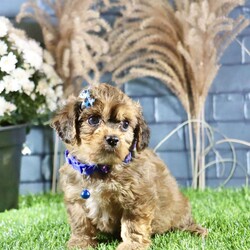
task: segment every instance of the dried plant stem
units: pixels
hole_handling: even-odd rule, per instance
[[[243,165],[240,163],[234,160],[229,158],[225,158],[220,161],[215,160],[215,161],[210,162],[204,166],[204,169],[200,172],[197,174],[199,175],[208,168],[221,163],[231,163],[232,161],[234,168],[233,166],[228,177],[227,178],[219,187],[221,187],[225,186],[232,177],[234,173],[237,166],[237,164],[239,168],[240,167],[245,174],[246,180],[245,186],[248,187],[248,175]]]
[[[56,193],[56,188],[57,184],[56,186],[57,178],[57,171],[58,157],[59,143],[59,139],[56,133],[53,134],[55,134],[54,151],[53,160],[53,164],[52,181],[52,193]]]
[[[179,130],[185,126],[189,124],[196,124],[201,123],[201,121],[197,119],[192,119],[188,120],[184,122],[179,125],[168,134],[155,146],[154,151],[155,152],[173,135]],[[204,126],[208,129],[210,135],[212,135],[212,129],[210,125],[204,121],[202,122],[204,122]],[[210,136],[211,138],[213,137],[211,136]]]
[[[192,125],[194,122],[195,126],[193,126],[197,128],[199,127],[198,124],[203,124],[204,131],[206,127],[207,130],[208,128],[207,135],[208,133],[210,143],[212,144],[213,138],[213,133],[211,127],[204,121],[206,120],[200,120],[188,119],[188,120],[179,125],[162,139],[156,146],[154,149],[155,153],[161,146],[161,145],[165,142],[174,134],[179,130],[185,126],[188,125],[191,130],[189,130],[189,138],[192,142],[193,138],[192,129]],[[201,154],[196,152],[198,156],[198,158],[193,156],[193,163],[191,160],[192,174],[192,180],[193,178],[192,187],[198,188],[198,174],[199,170],[198,168],[200,159],[199,158]],[[193,154],[194,156],[194,145],[195,144],[191,143],[190,152],[191,158]],[[195,168],[197,165],[197,169]],[[204,151],[205,153],[205,148]]]
[[[216,156],[219,160],[216,160],[211,162],[204,166],[203,172],[205,169],[211,166],[216,164],[217,165],[222,163],[223,165],[223,173],[225,168],[224,162],[232,162],[232,165],[229,176],[227,178],[220,186],[221,187],[226,185],[227,183],[232,177],[235,171],[236,167],[236,165],[240,166],[246,174],[246,186],[248,186],[248,175],[245,170],[239,162],[237,162],[236,152],[232,142],[241,143],[239,144],[245,145],[250,147],[250,143],[240,140],[230,139],[228,138],[220,132],[215,130],[218,133],[224,137],[226,139],[221,140],[209,145],[207,149],[205,151],[208,153],[211,149],[215,152]],[[232,154],[232,159],[223,159],[217,151],[216,149],[211,146],[212,145],[214,146],[223,143],[228,143],[230,147]]]
[[[196,131],[195,134],[196,135],[195,140],[195,159],[194,164],[193,181],[193,188],[197,189],[201,183],[199,182],[198,177],[198,173],[201,168],[202,168],[201,164],[201,160],[202,142],[202,121],[203,123],[202,116],[202,112],[199,113],[198,120],[201,121],[197,123],[194,127]]]
[[[203,120],[188,119],[188,120],[179,125],[173,130],[164,137],[157,145],[154,149],[156,152],[169,138],[186,125],[195,124],[194,127],[198,128],[200,123],[200,128],[202,128],[203,132],[201,132],[201,139],[203,136],[203,144],[201,141],[200,144],[202,149],[199,155],[198,163],[200,163],[202,158],[203,163],[196,166],[200,166],[196,172],[194,171],[192,173],[193,178],[192,187],[199,187],[197,180],[202,176],[206,169],[215,165],[222,164],[223,166],[223,173],[225,168],[224,163],[232,162],[231,170],[228,176],[224,182],[220,186],[226,185],[233,175],[237,166],[239,166],[246,174],[246,186],[248,186],[248,175],[246,171],[242,165],[237,160],[236,152],[233,143],[238,143],[250,147],[250,143],[242,140],[232,139],[228,138],[220,132],[213,130],[211,126]],[[230,147],[232,154],[232,158],[229,159],[221,157],[220,153],[215,149],[216,145],[222,144],[223,143],[228,143]],[[212,150],[216,156],[217,160],[205,164],[205,156]],[[216,132],[226,138],[218,141],[214,141],[214,133]],[[205,149],[205,144],[204,144],[207,136],[208,140],[208,145]],[[202,185],[200,186],[202,189],[206,186],[204,181],[203,184],[201,179],[201,181]],[[190,151],[194,151],[194,147],[190,147]],[[201,118],[205,115],[203,111]],[[197,161],[196,157],[193,161]],[[204,175],[202,178],[206,177]],[[191,169],[195,170],[195,168]]]
[[[237,139],[225,138],[227,139],[221,140],[216,142],[217,145],[224,143],[226,143],[230,142],[239,144],[244,145],[250,147],[250,143],[249,142]]]
[[[193,134],[192,123],[190,122],[188,122],[188,130],[189,138],[190,152],[190,156],[191,164],[192,174],[194,171],[194,152],[193,148],[194,150]],[[191,121],[191,115],[189,111],[188,114],[188,121]]]
[[[223,136],[225,138],[224,142],[227,142],[229,144],[231,152],[232,152],[232,160],[231,158],[232,165],[230,173],[228,177],[220,186],[224,186],[230,180],[234,173],[236,168],[237,160],[236,152],[234,147],[231,141],[225,141],[228,139],[224,134],[220,132],[215,130],[214,132],[216,132]],[[219,153],[215,148],[213,148],[213,152],[214,150],[216,157],[220,160],[215,160],[219,163],[217,164],[222,163],[223,165],[223,173],[225,168],[224,162],[225,162],[224,160]],[[217,144],[217,142],[214,142],[213,145],[215,147]],[[206,169],[206,166],[203,168]],[[211,148],[211,146],[208,147]],[[207,152],[209,152],[208,150]]]
[[[155,146],[154,151],[155,153],[167,140],[179,130],[186,125],[193,122],[193,120],[188,120],[184,122],[179,125],[173,130],[168,134]]]
[[[241,47],[241,49],[245,51],[248,56],[250,56],[250,52],[245,46],[239,39],[236,39],[236,40],[239,44]]]
[[[205,148],[205,129],[204,125],[205,117],[205,113],[204,108],[201,112],[201,128],[200,126],[201,132],[201,148],[199,164],[199,171],[203,169],[204,169],[205,165],[205,154],[204,156]],[[205,171],[201,171],[203,172],[199,175],[198,174],[199,185],[199,189],[204,190],[206,185],[206,180]]]

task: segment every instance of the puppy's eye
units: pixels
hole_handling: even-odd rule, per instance
[[[126,131],[128,129],[129,125],[129,121],[125,120],[124,122],[123,120],[121,126],[124,131]]]
[[[88,121],[89,125],[94,126],[96,126],[100,124],[101,120],[102,119],[98,116],[92,116],[88,118]]]

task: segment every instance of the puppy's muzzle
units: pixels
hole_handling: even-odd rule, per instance
[[[116,147],[119,142],[119,138],[116,136],[112,135],[110,136],[106,136],[105,139],[108,144],[109,145],[114,148],[115,147]]]

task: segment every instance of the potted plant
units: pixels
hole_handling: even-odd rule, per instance
[[[49,52],[43,50],[37,42],[27,37],[24,31],[14,28],[10,21],[4,17],[0,17],[0,198],[0,212],[8,209],[17,207],[19,181],[22,143],[25,141],[27,126],[43,124],[49,120],[51,114],[61,102],[63,94],[62,89],[62,82],[53,67],[55,62]]]

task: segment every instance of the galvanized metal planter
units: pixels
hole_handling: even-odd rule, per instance
[[[24,143],[26,136],[26,125],[16,125],[12,126],[0,127],[0,212],[10,209],[18,207],[19,183],[20,173],[22,144]]]

